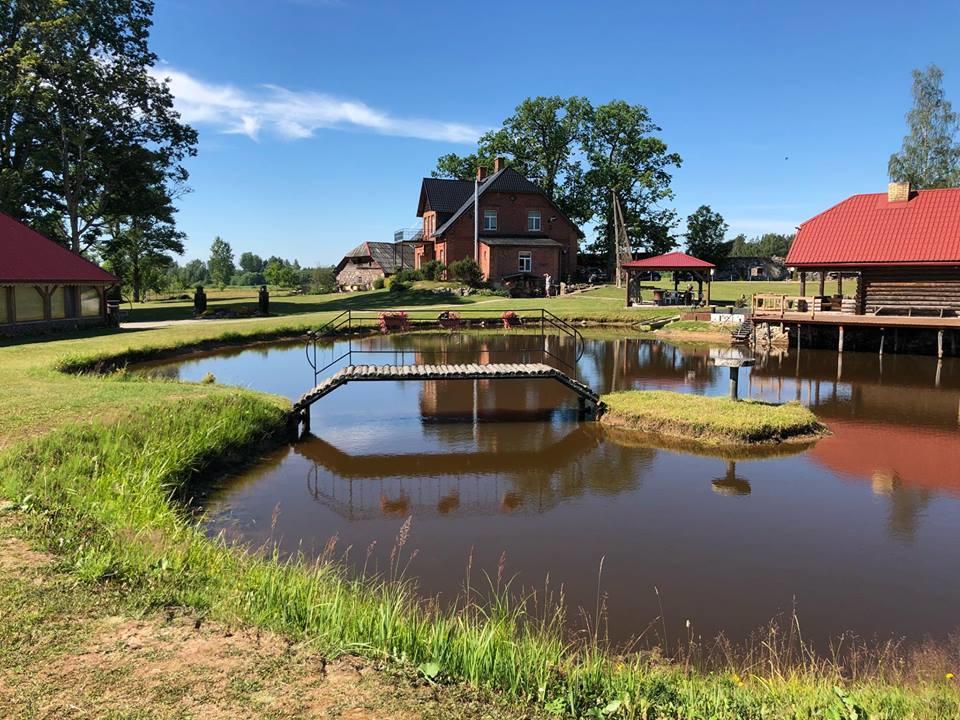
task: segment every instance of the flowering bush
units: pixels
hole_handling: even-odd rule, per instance
[[[398,330],[403,331],[409,329],[409,322],[407,313],[402,311],[397,312],[381,312],[378,317],[380,326],[382,332],[388,332],[392,330]]]

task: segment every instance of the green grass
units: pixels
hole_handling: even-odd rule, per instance
[[[960,714],[960,692],[941,675],[913,675],[895,660],[853,681],[842,666],[806,653],[788,661],[775,644],[762,645],[753,656],[732,653],[707,674],[650,653],[613,654],[598,636],[573,640],[565,634],[562,608],[519,602],[501,588],[473,590],[454,608],[442,611],[422,603],[414,586],[397,571],[377,579],[352,577],[331,560],[313,564],[242,552],[207,537],[180,504],[230,467],[225,461],[249,459],[283,432],[286,400],[215,385],[140,380],[121,372],[107,376],[63,374],[57,367],[80,367],[118,357],[140,357],[203,343],[238,342],[294,333],[333,317],[331,311],[298,317],[193,324],[139,332],[113,332],[0,346],[0,364],[4,369],[5,408],[0,418],[0,491],[26,514],[33,536],[61,556],[64,567],[83,581],[121,588],[129,604],[146,609],[178,605],[228,623],[269,629],[331,653],[352,652],[404,666],[420,666],[437,681],[458,680],[495,691],[508,700],[571,717],[713,718],[717,720],[826,717],[951,718]],[[398,555],[404,555],[402,536],[396,542]]]
[[[734,401],[724,397],[711,397],[662,391],[625,391],[601,396],[608,409],[603,418],[604,422],[633,428],[639,431],[712,443],[744,443],[777,442],[789,439],[820,434],[825,430],[810,410],[795,402],[779,405],[747,400]]]
[[[625,290],[610,285],[580,293],[546,299],[512,299],[486,295],[454,296],[433,292],[450,285],[450,283],[418,282],[414,289],[405,293],[391,293],[386,290],[320,295],[290,295],[282,291],[272,291],[271,314],[282,315],[337,311],[421,307],[472,307],[501,311],[514,307],[545,307],[559,315],[579,320],[614,322],[633,322],[649,309],[625,309]],[[715,282],[712,287],[712,302],[731,304],[743,295],[749,298],[755,293],[798,294],[799,282],[780,282]],[[133,322],[188,319],[193,317],[192,301],[162,300],[123,306],[128,313],[126,320]],[[215,289],[208,290],[208,311],[252,309],[257,305],[255,289],[228,288],[222,292]],[[672,289],[672,280],[662,280],[656,283],[643,283]],[[835,291],[835,282],[828,284],[828,291]],[[664,308],[655,310],[662,315]],[[815,291],[808,283],[808,291]]]

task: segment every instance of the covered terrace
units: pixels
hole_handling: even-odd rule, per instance
[[[697,283],[696,304],[709,304],[711,283],[716,265],[678,251],[657,256],[625,262],[621,266],[627,274],[626,293],[626,307],[645,304],[660,305],[694,305],[692,285],[689,279],[687,288],[682,292],[679,288],[682,275]],[[667,290],[653,285],[643,286],[643,275],[657,272],[673,272],[674,291]],[[645,289],[650,291],[650,299],[645,301],[642,294]],[[704,295],[704,284],[706,284],[706,295]]]

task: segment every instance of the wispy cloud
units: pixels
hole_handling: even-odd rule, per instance
[[[155,68],[152,75],[161,81],[168,80],[177,108],[186,122],[199,126],[207,126],[224,133],[244,135],[255,140],[266,134],[289,140],[310,138],[320,129],[355,129],[389,135],[457,143],[474,143],[485,129],[467,124],[420,118],[402,118],[372,107],[360,101],[341,98],[318,92],[293,91],[277,85],[263,85],[250,89],[208,83],[168,66]]]

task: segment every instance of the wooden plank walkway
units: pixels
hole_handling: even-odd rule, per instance
[[[584,403],[590,407],[597,418],[605,407],[598,394],[585,384],[554,367],[543,363],[527,363],[523,364],[469,364],[447,365],[420,364],[416,365],[351,365],[342,369],[301,396],[293,407],[294,412],[302,416],[311,405],[342,385],[358,381],[396,381],[502,379],[554,379],[574,391]]]

